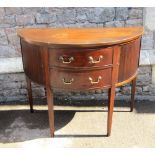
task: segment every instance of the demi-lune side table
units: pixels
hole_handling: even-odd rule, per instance
[[[35,82],[45,87],[47,99],[50,130],[52,138],[54,135],[54,120],[53,97],[53,91],[57,90],[65,92],[72,91],[82,91],[102,89],[108,89],[108,108],[107,131],[107,135],[110,136],[112,124],[112,118],[115,94],[115,88],[130,82],[132,83],[130,108],[131,112],[133,109],[136,83],[136,79],[139,62],[141,39],[143,32],[143,27],[128,27],[126,28],[28,28],[18,29],[17,33],[20,38],[22,57],[25,75],[27,80],[28,92],[30,107],[31,111],[33,111],[31,81]]]

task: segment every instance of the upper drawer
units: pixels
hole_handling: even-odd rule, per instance
[[[91,67],[96,67],[107,66],[112,64],[112,61],[113,49],[109,47],[110,48],[90,49],[49,49],[50,63],[51,68],[52,66],[67,67],[67,68],[80,67],[84,68]]]

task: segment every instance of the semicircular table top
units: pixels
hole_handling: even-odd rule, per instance
[[[18,29],[17,32],[18,36],[19,36],[26,41],[33,44],[42,45],[48,45],[62,47],[68,46],[83,47],[101,46],[112,45],[130,41],[137,38],[138,37],[143,34],[144,30],[143,27],[124,27],[122,28],[30,28]]]

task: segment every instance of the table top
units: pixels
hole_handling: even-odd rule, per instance
[[[144,31],[143,27],[124,27],[122,28],[28,28],[18,29],[17,32],[18,36],[30,43],[40,45],[49,45],[55,47],[89,47],[93,47],[111,45],[127,42],[135,39],[142,35]]]

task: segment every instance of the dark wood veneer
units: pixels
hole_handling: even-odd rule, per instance
[[[139,38],[126,44],[121,45],[120,63],[119,72],[118,82],[122,82],[128,79],[134,75],[137,71],[137,70],[139,63],[140,47],[141,38]]]
[[[109,48],[105,48],[89,49],[78,49],[74,48],[66,49],[49,49],[49,52],[50,66],[64,67],[67,68],[81,67],[83,68],[92,67],[96,67],[107,66],[112,64],[112,58],[113,50],[110,46]],[[94,62],[96,63],[93,63]]]
[[[23,40],[21,40],[22,52],[23,62],[23,66],[25,74],[33,81],[34,81],[39,84],[44,84],[44,76],[40,76],[43,75],[43,68],[42,57],[40,48],[42,47],[35,45],[33,45],[28,43]]]
[[[61,90],[72,91],[82,91],[86,90],[99,88],[102,89],[105,87],[110,87],[111,85],[111,74],[112,70],[111,68],[96,70],[88,70],[80,71],[72,70],[68,71],[60,69],[59,69],[54,68],[50,70],[51,76],[51,88],[56,88]],[[68,84],[65,84],[66,83]]]
[[[49,61],[50,67],[56,66],[58,67],[62,67],[67,69],[72,68],[84,69],[90,70],[90,67],[96,69],[96,67],[107,67],[112,65],[112,49],[111,47],[109,48],[103,48],[103,51],[101,48],[97,49],[87,49],[89,50],[83,49],[82,51],[78,49],[64,49],[66,50],[60,49],[50,49],[49,47]],[[141,38],[132,41],[128,43],[121,45],[120,60],[119,70],[118,83],[120,83],[130,78],[131,77],[136,73],[138,66],[139,59],[140,45]],[[28,43],[23,40],[21,40],[21,42],[23,57],[24,70],[27,76],[31,79],[39,84],[44,84],[44,77],[40,75],[43,75],[42,59],[41,55],[40,46],[34,45]],[[87,58],[91,55],[93,56],[95,60],[98,59],[101,54],[102,52],[103,58],[104,56],[103,61],[101,58],[101,63],[94,64],[90,64],[89,61],[85,61],[90,59]],[[61,56],[66,56],[66,58],[72,57],[76,58],[74,59],[76,60],[69,64],[63,64],[61,60],[59,60],[60,55]],[[82,57],[83,54],[83,59]]]
[[[18,35],[20,36],[21,40],[22,54],[24,70],[26,75],[28,90],[29,99],[31,112],[33,112],[33,108],[31,84],[31,80],[44,86],[46,90],[47,101],[48,105],[49,122],[51,135],[53,138],[54,134],[54,121],[53,98],[53,90],[66,91],[81,91],[93,89],[109,89],[108,94],[108,108],[107,131],[107,135],[110,136],[112,124],[112,117],[114,104],[115,92],[115,87],[120,86],[129,82],[132,82],[130,109],[132,112],[134,105],[134,101],[136,82],[137,71],[139,63],[140,47],[141,37],[143,33],[143,27],[134,27],[132,28],[90,28],[52,29],[22,29],[18,31]]]

